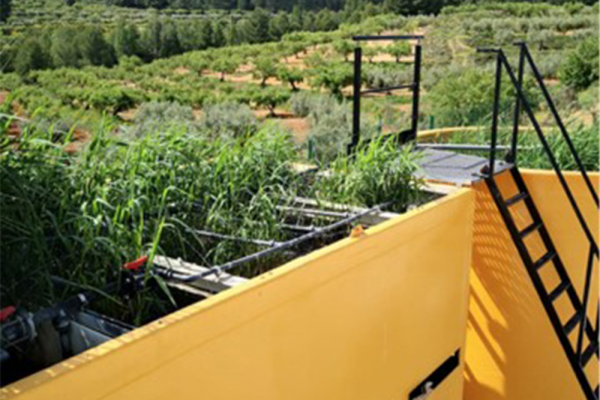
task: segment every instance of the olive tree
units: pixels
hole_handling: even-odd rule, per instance
[[[289,83],[293,91],[297,91],[298,89],[296,85],[304,80],[304,73],[301,69],[293,67],[289,67],[281,66],[277,73],[277,77],[280,81]]]
[[[257,106],[263,106],[268,108],[271,116],[276,117],[275,109],[279,106],[287,102],[290,98],[291,94],[289,90],[278,87],[271,87],[258,90],[254,93],[254,101]]]

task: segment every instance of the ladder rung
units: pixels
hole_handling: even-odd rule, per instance
[[[534,222],[522,231],[520,233],[521,237],[524,238],[531,234],[531,233],[536,231],[544,225],[540,222]]]
[[[505,203],[507,207],[509,207],[528,197],[529,197],[527,193],[528,192],[522,192],[507,200],[506,203]]]
[[[551,292],[548,295],[551,301],[555,301],[562,293],[570,287],[570,283],[566,281],[563,281]]]
[[[596,342],[591,342],[582,354],[581,359],[581,364],[584,368],[585,367],[595,353],[597,352],[598,348],[598,343]]]
[[[554,251],[549,251],[543,256],[534,263],[534,267],[536,270],[544,266],[546,263],[555,258],[556,254]]]
[[[576,326],[581,322],[583,316],[583,312],[579,311],[574,314],[564,327],[564,331],[567,336],[571,333]]]

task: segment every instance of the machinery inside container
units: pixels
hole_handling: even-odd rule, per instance
[[[199,230],[194,233],[210,241],[230,241],[254,244],[258,251],[216,266],[203,266],[178,258],[157,255],[151,260],[145,256],[124,265],[115,281],[101,289],[85,288],[76,282],[70,282],[61,277],[52,276],[52,284],[70,294],[64,301],[37,311],[8,306],[1,309],[0,356],[2,370],[0,385],[4,386],[44,369],[126,333],[144,324],[245,282],[260,272],[271,269],[349,236],[358,236],[367,228],[393,218],[399,214],[386,211],[386,203],[368,209],[329,203],[325,204],[312,199],[296,198],[292,205],[280,206],[285,216],[280,228],[286,232],[285,241],[263,240]],[[106,302],[116,301],[135,307],[138,296],[154,296],[168,306],[151,309],[149,317],[137,323],[124,322],[107,311]],[[426,189],[428,201],[446,194],[449,187],[428,185]],[[247,268],[261,262],[261,269]]]

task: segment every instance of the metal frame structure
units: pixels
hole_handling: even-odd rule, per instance
[[[478,49],[479,52],[492,53],[496,55],[496,73],[492,122],[491,130],[489,164],[485,173],[488,187],[530,276],[551,323],[585,395],[588,400],[598,400],[600,387],[592,388],[584,369],[594,355],[599,358],[598,328],[598,315],[595,328],[588,318],[588,311],[594,265],[594,258],[599,259],[598,246],[591,231],[550,147],[542,129],[536,118],[530,103],[522,88],[525,68],[527,64],[531,69],[564,139],[597,206],[598,196],[568,133],[559,115],[526,44],[518,43],[520,49],[518,73],[515,73],[502,49]],[[572,282],[517,166],[519,123],[522,109],[526,113],[556,174],[590,246],[586,269],[583,297],[580,297]],[[505,200],[496,183],[494,172],[496,153],[499,149],[497,144],[500,92],[503,70],[516,90],[516,101],[510,150],[507,156],[507,161],[513,164],[510,172],[518,190],[518,194]],[[519,230],[510,210],[512,206],[523,201],[533,222],[523,230]],[[534,232],[538,232],[547,251],[540,259],[533,260],[524,239]],[[566,294],[576,312],[566,323],[562,322],[553,303]],[[540,273],[541,269],[552,263],[561,283],[551,290],[547,289]],[[569,336],[579,326],[575,347],[573,346]],[[583,344],[586,337],[589,345],[584,349]]]
[[[357,42],[368,41],[380,41],[417,40],[415,47],[413,81],[411,84],[384,88],[362,90],[362,47],[357,46],[354,51],[354,71],[353,94],[353,119],[352,138],[351,142],[348,146],[348,155],[353,154],[360,141],[361,101],[361,96],[365,94],[387,92],[404,89],[411,89],[413,93],[411,119],[411,129],[398,133],[398,138],[399,142],[404,143],[416,139],[417,135],[418,127],[420,96],[421,69],[422,59],[422,47],[421,40],[425,37],[421,35],[382,35],[380,36],[354,36],[353,40]]]
[[[185,283],[189,283],[199,281],[213,275],[219,275],[232,269],[241,266],[250,262],[258,260],[279,252],[296,247],[302,243],[312,240],[346,226],[368,215],[382,211],[390,203],[385,203],[366,210],[349,215],[344,218],[323,227],[317,227],[302,235],[293,239],[284,242],[280,242],[267,248],[221,265],[211,267],[204,271],[192,275],[184,274],[158,266],[160,274],[169,279],[173,279]]]

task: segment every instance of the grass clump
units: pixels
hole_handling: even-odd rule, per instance
[[[391,202],[390,209],[397,212],[404,212],[411,205],[415,205],[424,199],[422,189],[423,181],[416,176],[417,169],[418,153],[412,151],[411,147],[405,146],[399,149],[397,144],[393,137],[381,136],[358,149],[354,157],[340,157],[330,164],[330,174],[326,174],[317,181],[315,189],[317,197],[324,200],[345,204],[368,207],[372,207],[387,202]]]
[[[215,138],[198,134],[181,125],[147,131],[141,136],[122,135],[111,125],[105,125],[93,133],[91,142],[74,154],[65,151],[72,138],[70,133],[57,136],[52,130],[25,126],[21,136],[10,138],[4,134],[0,154],[0,235],[0,258],[3,276],[0,294],[7,304],[15,304],[34,310],[64,298],[65,293],[52,285],[50,277],[56,275],[86,287],[99,288],[120,278],[121,265],[144,254],[177,257],[206,266],[219,265],[261,249],[257,245],[202,237],[196,230],[205,230],[247,238],[282,241],[290,237],[280,224],[288,218],[283,212],[297,194],[312,194],[320,199],[367,207],[392,201],[394,211],[402,211],[419,200],[420,181],[412,175],[416,170],[415,157],[407,147],[399,151],[393,140],[379,139],[359,149],[353,160],[344,155],[331,161],[331,170],[311,183],[292,170],[298,152],[290,135],[273,128],[233,137]],[[129,304],[110,303],[109,314],[120,319],[137,323],[162,315],[173,307],[168,297],[158,299],[145,291]],[[241,267],[233,273],[251,277],[277,266],[291,256],[286,253]],[[4,120],[0,126],[6,134],[11,123]],[[312,221],[317,225],[327,221]]]
[[[599,158],[600,152],[598,138],[599,126],[596,122],[589,126],[579,124],[566,127],[575,148],[587,171],[599,171]],[[518,144],[518,165],[525,168],[544,169],[551,169],[552,166],[535,131],[523,131],[519,133]],[[559,131],[544,129],[545,137],[561,169],[566,170],[579,170],[565,140]],[[457,132],[448,139],[449,143],[489,145],[490,141],[489,129],[478,132]],[[512,134],[512,129],[500,129],[498,133],[498,145],[510,146]]]

